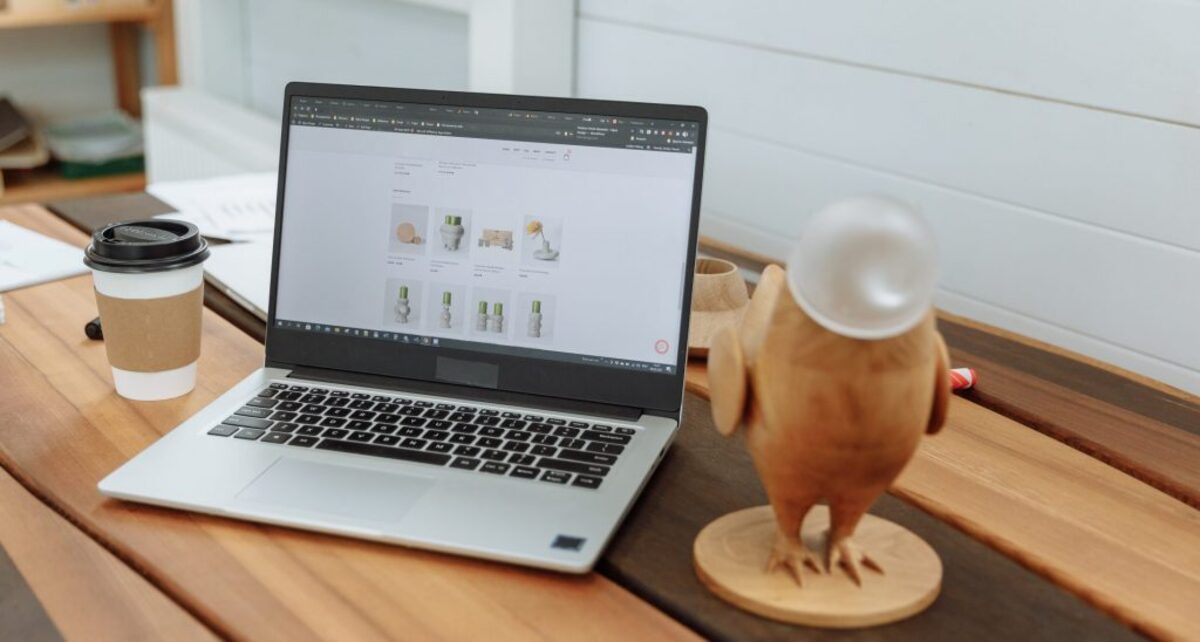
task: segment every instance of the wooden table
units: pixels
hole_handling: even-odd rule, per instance
[[[725,639],[928,638],[1122,639],[1140,632],[1156,636],[1200,639],[1192,610],[1200,601],[1200,514],[1184,500],[1194,488],[1183,456],[1157,461],[1152,447],[1130,448],[1085,426],[1069,410],[1126,413],[1187,455],[1197,435],[1177,425],[1200,415],[1195,400],[1118,376],[1125,397],[1108,397],[1099,375],[1073,387],[1059,375],[1085,367],[1115,377],[1103,368],[953,320],[942,323],[956,361],[982,369],[985,380],[972,399],[955,399],[947,431],[924,444],[918,457],[873,512],[905,525],[933,543],[947,566],[943,594],[929,611],[905,622],[869,630],[837,633],[775,625],[730,608],[703,590],[691,572],[690,543],[702,525],[723,513],[766,502],[743,448],[717,436],[708,417],[703,364],[691,367],[684,425],[677,443],[607,552],[596,575],[573,578],[376,544],[103,500],[94,482],[262,362],[261,345],[216,315],[207,312],[199,388],[184,399],[150,404],[129,403],[113,394],[102,346],[84,340],[81,325],[96,313],[88,277],[82,277],[5,294],[10,319],[0,330],[0,463],[19,485],[0,482],[0,504],[8,514],[11,501],[53,520],[28,526],[75,533],[62,546],[92,547],[95,582],[128,586],[131,593],[114,599],[126,605],[156,600],[131,627],[199,636],[270,638],[484,637],[602,639],[709,637]],[[62,569],[53,555],[29,553],[30,536],[17,538],[0,526],[0,538],[47,614],[68,640],[92,617],[58,611],[42,578]],[[80,245],[86,237],[37,207],[0,210],[1,217]],[[1023,373],[1028,385],[1059,396],[1059,405],[1034,414],[1020,385]],[[1070,444],[1055,439],[1069,433],[1093,436]],[[1006,386],[1002,395],[987,386],[991,375]],[[74,599],[86,602],[90,592],[80,590]],[[1038,420],[1018,423],[1020,412]],[[1046,381],[1073,393],[1055,392]]]

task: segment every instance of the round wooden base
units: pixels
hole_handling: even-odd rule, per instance
[[[740,608],[768,618],[791,623],[832,628],[858,628],[889,623],[917,614],[934,602],[940,590],[942,571],[940,559],[932,548],[915,534],[889,521],[867,514],[860,521],[852,541],[884,569],[884,574],[863,567],[861,587],[856,585],[841,568],[828,575],[805,568],[803,587],[797,584],[788,570],[782,567],[768,574],[765,569],[773,545],[776,527],[774,514],[768,505],[731,513],[712,522],[701,531],[694,542],[694,563],[699,578],[716,595]],[[829,517],[827,506],[817,506],[809,513],[801,530],[805,546],[823,560]]]

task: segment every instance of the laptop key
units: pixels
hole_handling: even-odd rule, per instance
[[[400,407],[398,404],[390,402],[376,402],[371,410],[381,413],[395,413]]]
[[[329,393],[329,396],[334,397],[348,397],[349,393],[346,391],[333,391]]]
[[[331,407],[341,408],[345,408],[349,410],[347,407],[350,402],[350,398],[341,398],[333,397],[326,400],[323,405]]]
[[[386,446],[393,446],[399,443],[400,439],[399,437],[392,435],[379,435],[374,438],[374,443]]]
[[[245,406],[234,412],[238,415],[262,419],[270,415],[271,411],[267,409]]]
[[[499,415],[499,411],[488,409],[482,409],[484,410],[479,410],[478,414],[482,416],[495,416]]]
[[[287,391],[289,392],[281,392],[277,394],[275,398],[281,401],[281,404],[294,404],[297,408],[301,405],[297,400],[301,397],[300,393],[293,392]]]
[[[353,399],[370,399],[370,395],[363,393],[353,393],[349,396]]]
[[[559,438],[552,435],[545,435],[540,434],[532,436],[532,443],[543,445],[552,446],[557,442]]]
[[[504,442],[503,449],[512,452],[526,452],[530,446],[528,443],[518,442],[510,442]]]
[[[369,442],[376,436],[369,432],[361,431],[356,431],[349,434],[349,440],[359,442]]]
[[[486,461],[479,470],[482,472],[501,475],[506,474],[510,468],[509,464],[490,461]]]
[[[401,420],[401,416],[394,414],[378,414],[374,420],[379,423],[396,424]]]
[[[479,435],[487,437],[502,437],[505,431],[503,429],[495,427],[482,427],[478,432]]]
[[[427,401],[415,401],[413,405],[420,408],[430,408],[434,407],[434,403]]]
[[[269,385],[270,389],[281,390],[285,390],[288,388],[287,384],[280,383],[274,382]]]
[[[460,423],[453,426],[452,430],[457,433],[473,434],[479,429],[478,426],[473,425],[464,423]]]
[[[636,430],[632,428],[624,427],[619,427],[615,429],[616,433],[624,435],[632,435],[636,434]]]
[[[425,440],[411,437],[405,439],[400,442],[399,446],[403,448],[422,449],[429,443]]]
[[[534,456],[520,453],[514,453],[509,457],[508,461],[514,464],[524,466],[529,466],[535,463],[536,459]]]
[[[406,417],[400,422],[402,426],[419,427],[423,426],[427,423],[426,419],[419,417]]]
[[[573,450],[564,450],[559,453],[558,458],[595,464],[611,466],[617,462],[617,457],[613,455]]]
[[[385,434],[389,434],[393,433],[397,430],[397,426],[385,424],[380,423],[376,423],[371,429],[372,432]]]
[[[456,448],[453,452],[458,455],[469,457],[475,457],[479,455],[480,451],[479,447],[462,445]]]
[[[429,420],[425,427],[429,429],[440,430],[444,430],[449,429],[452,425],[452,423],[446,420],[433,420]]]
[[[574,428],[587,428],[590,426],[588,423],[580,421],[570,421],[568,425]]]
[[[375,417],[377,413],[369,411],[363,410],[356,410],[349,414],[351,419],[360,420],[371,420]]]
[[[275,421],[285,421],[283,422],[291,421],[297,417],[297,413],[288,411],[277,411],[272,414],[270,418]]]
[[[243,428],[236,433],[233,438],[239,439],[252,440],[256,440],[263,435],[265,431],[261,429],[249,428]]]
[[[298,424],[294,423],[278,422],[269,429],[273,432],[286,433],[292,433],[298,428]]]
[[[449,440],[451,443],[458,444],[473,444],[476,438],[474,435],[464,434],[452,434]]]
[[[608,467],[598,465],[560,459],[540,458],[536,464],[539,468],[597,476],[606,476],[610,469]]]
[[[600,424],[592,425],[592,429],[601,432],[613,432],[613,427],[609,425]]]
[[[466,457],[457,457],[450,463],[450,467],[467,470],[474,470],[481,464],[480,460]]]
[[[265,398],[271,398],[275,397],[279,394],[279,390],[268,388],[259,392],[257,396]]]
[[[313,388],[309,391],[314,394],[328,395],[330,391],[324,388]]]
[[[544,419],[544,417],[537,415],[524,415],[524,420],[532,422],[542,422]]]
[[[419,436],[424,432],[421,428],[409,426],[404,426],[398,430],[397,434],[403,437],[415,437]]]
[[[322,404],[325,400],[327,396],[316,394],[310,393],[302,396],[300,401],[304,403],[315,404]]]
[[[430,419],[444,419],[450,414],[445,410],[435,409],[431,409],[425,411],[421,416]]]
[[[298,385],[292,385],[289,390],[295,391],[304,392],[309,390],[308,386]]]
[[[499,448],[504,442],[500,439],[492,437],[486,437],[484,438],[480,438],[476,443],[476,445],[486,448]]]
[[[264,429],[270,426],[273,422],[263,419],[258,419],[234,415],[224,420],[222,423],[238,427]]]
[[[583,488],[594,489],[599,487],[604,479],[598,477],[583,475],[577,475],[575,479],[572,483],[572,486],[583,487]]]
[[[575,428],[563,427],[559,427],[554,430],[553,434],[557,436],[564,437],[574,437],[578,436],[580,431]]]
[[[232,425],[222,424],[212,428],[208,432],[210,435],[226,437],[238,432],[239,428]]]
[[[368,421],[354,420],[347,423],[346,428],[349,430],[362,431],[369,430],[372,424]]]
[[[481,426],[494,426],[501,422],[499,417],[485,415],[481,412],[479,416],[477,416],[473,422],[474,423]]]
[[[425,449],[433,452],[446,453],[451,452],[455,448],[453,444],[446,442],[433,442]]]
[[[546,423],[553,425],[562,426],[566,424],[565,420],[557,418],[547,418]]]
[[[535,445],[528,451],[530,455],[552,457],[556,453],[557,449],[551,446],[539,445]]]
[[[318,426],[312,425],[308,425],[300,427],[296,432],[296,434],[306,436],[319,436],[324,429]]]
[[[273,408],[280,403],[279,401],[272,399],[260,397],[249,400],[246,404],[248,406],[263,408]]]
[[[423,412],[422,409],[415,406],[406,406],[398,409],[397,413],[401,415],[408,416],[419,416]]]
[[[444,403],[438,403],[435,407],[441,410],[454,410],[455,408],[454,404]]]
[[[539,479],[542,481],[558,484],[566,484],[570,479],[571,475],[562,471],[546,470]]]
[[[524,428],[528,423],[524,421],[519,419],[511,419],[511,418],[503,421],[500,425],[502,428],[511,429],[519,429]]]
[[[621,454],[624,450],[624,446],[613,444],[608,444],[601,442],[587,442],[586,450],[590,452],[596,452],[617,455]]]
[[[322,437],[333,439],[341,439],[346,437],[348,433],[346,430],[338,428],[330,428],[322,433]]]
[[[333,428],[340,428],[346,424],[346,420],[341,418],[331,417],[325,417],[320,423],[321,426]]]
[[[433,441],[443,441],[451,435],[448,432],[439,430],[428,430],[424,433],[423,438]]]
[[[527,432],[538,434],[551,434],[552,428],[549,424],[541,423],[531,423],[526,428]]]
[[[503,461],[507,457],[507,453],[503,451],[493,449],[484,451],[481,457],[486,460],[497,461]]]
[[[291,440],[287,442],[287,445],[301,447],[310,447],[314,445],[318,442],[318,437],[306,436],[294,436]]]
[[[371,410],[375,403],[369,400],[363,399],[359,399],[352,401],[349,405],[349,407],[356,410]]]
[[[593,441],[599,441],[621,445],[629,443],[630,439],[628,435],[590,431],[585,431],[580,435],[582,439]]]
[[[303,405],[297,402],[291,401],[282,401],[276,408],[277,411],[298,411],[302,409]]]
[[[386,447],[374,444],[359,443],[355,442],[324,439],[317,445],[316,449],[356,454],[382,457],[436,465],[444,465],[451,459],[449,455],[430,452]]]
[[[308,404],[303,406],[299,411],[306,414],[320,414],[324,412],[326,408],[322,406],[313,404]]]
[[[293,437],[287,433],[271,432],[262,437],[260,442],[264,443],[281,444],[285,443]]]
[[[559,447],[577,450],[583,450],[588,442],[581,439],[565,439],[559,442]]]
[[[523,432],[518,430],[509,430],[505,435],[506,439],[517,441],[528,441],[531,437],[530,433]]]
[[[539,470],[535,468],[527,466],[515,465],[509,476],[526,479],[534,479],[538,476]]]
[[[473,420],[475,416],[474,414],[462,412],[455,412],[448,417],[448,420],[452,422],[469,422]]]
[[[505,411],[501,413],[502,417],[509,419],[519,418],[521,416],[520,413],[509,411]]]
[[[346,408],[338,408],[329,408],[325,411],[325,415],[328,417],[344,418],[350,416],[350,410]]]

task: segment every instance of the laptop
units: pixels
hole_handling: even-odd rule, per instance
[[[296,83],[286,86],[265,365],[100,482],[102,494],[133,501],[576,573],[589,571],[672,441],[681,421],[688,325],[707,115],[700,107]]]

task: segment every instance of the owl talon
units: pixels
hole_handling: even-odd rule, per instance
[[[778,533],[767,564],[766,573],[773,573],[781,566],[786,568],[798,586],[804,586],[803,573],[803,568],[807,567],[814,572],[821,572],[817,556],[805,546],[797,536],[790,537]]]
[[[882,567],[855,544],[848,539],[842,539],[841,541],[830,543],[826,550],[826,562],[825,569],[827,573],[832,573],[835,566],[841,568],[857,586],[862,586],[862,568],[864,567],[880,574],[884,573]]]

